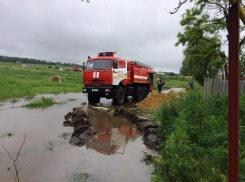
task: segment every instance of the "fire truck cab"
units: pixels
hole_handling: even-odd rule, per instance
[[[123,104],[128,96],[133,96],[137,100],[141,100],[145,98],[153,88],[153,71],[151,67],[145,64],[141,63],[137,61],[132,61],[114,56],[116,52],[100,52],[97,57],[88,57],[85,69],[83,73],[83,84],[84,82],[83,93],[88,93],[88,99],[89,103],[98,103],[101,97],[104,97],[108,99],[113,99],[114,104]]]

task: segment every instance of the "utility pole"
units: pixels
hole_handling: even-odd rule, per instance
[[[228,136],[229,152],[229,182],[239,182],[239,79],[240,75],[239,64],[239,26],[240,10],[241,8],[239,0],[229,0],[231,4],[229,11],[229,24],[228,22],[229,34],[228,38],[229,40],[229,69],[228,92],[229,109],[228,114],[228,128],[229,132]],[[245,13],[243,10],[241,12]]]

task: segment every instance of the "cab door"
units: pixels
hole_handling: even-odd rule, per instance
[[[113,60],[113,85],[119,85],[119,84],[122,80],[127,78],[127,61],[125,60],[120,59],[118,60]]]

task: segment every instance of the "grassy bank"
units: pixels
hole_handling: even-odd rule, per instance
[[[62,67],[65,71],[61,71],[54,68],[56,67],[52,65],[50,69],[48,65],[37,65],[27,64],[28,67],[24,67],[21,65],[16,65],[12,63],[8,63],[0,62],[0,83],[1,87],[0,92],[0,100],[18,97],[29,97],[33,96],[37,94],[51,93],[55,94],[65,92],[80,92],[82,87],[82,72],[66,71],[67,68],[71,69],[71,67]],[[50,78],[55,75],[59,75],[63,81],[61,83],[49,81]]]
[[[227,120],[228,116],[227,112],[228,102],[227,95],[223,94],[219,94],[212,96],[208,96],[205,100],[201,89],[195,89],[183,94],[182,93],[178,99],[174,98],[171,102],[163,104],[161,108],[153,113],[152,113],[159,126],[159,130],[161,134],[165,138],[163,143],[158,146],[159,152],[159,156],[153,158],[153,164],[155,169],[152,181],[154,182],[177,181],[227,181],[228,177],[228,165],[227,156],[228,152],[227,125]],[[240,181],[245,181],[245,135],[241,133],[240,138]],[[245,122],[245,96],[240,97],[240,132],[244,134]]]

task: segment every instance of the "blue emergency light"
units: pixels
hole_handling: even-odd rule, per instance
[[[109,57],[113,57],[114,56],[114,52],[101,52],[103,53],[99,53],[98,56],[101,57],[105,56]]]

